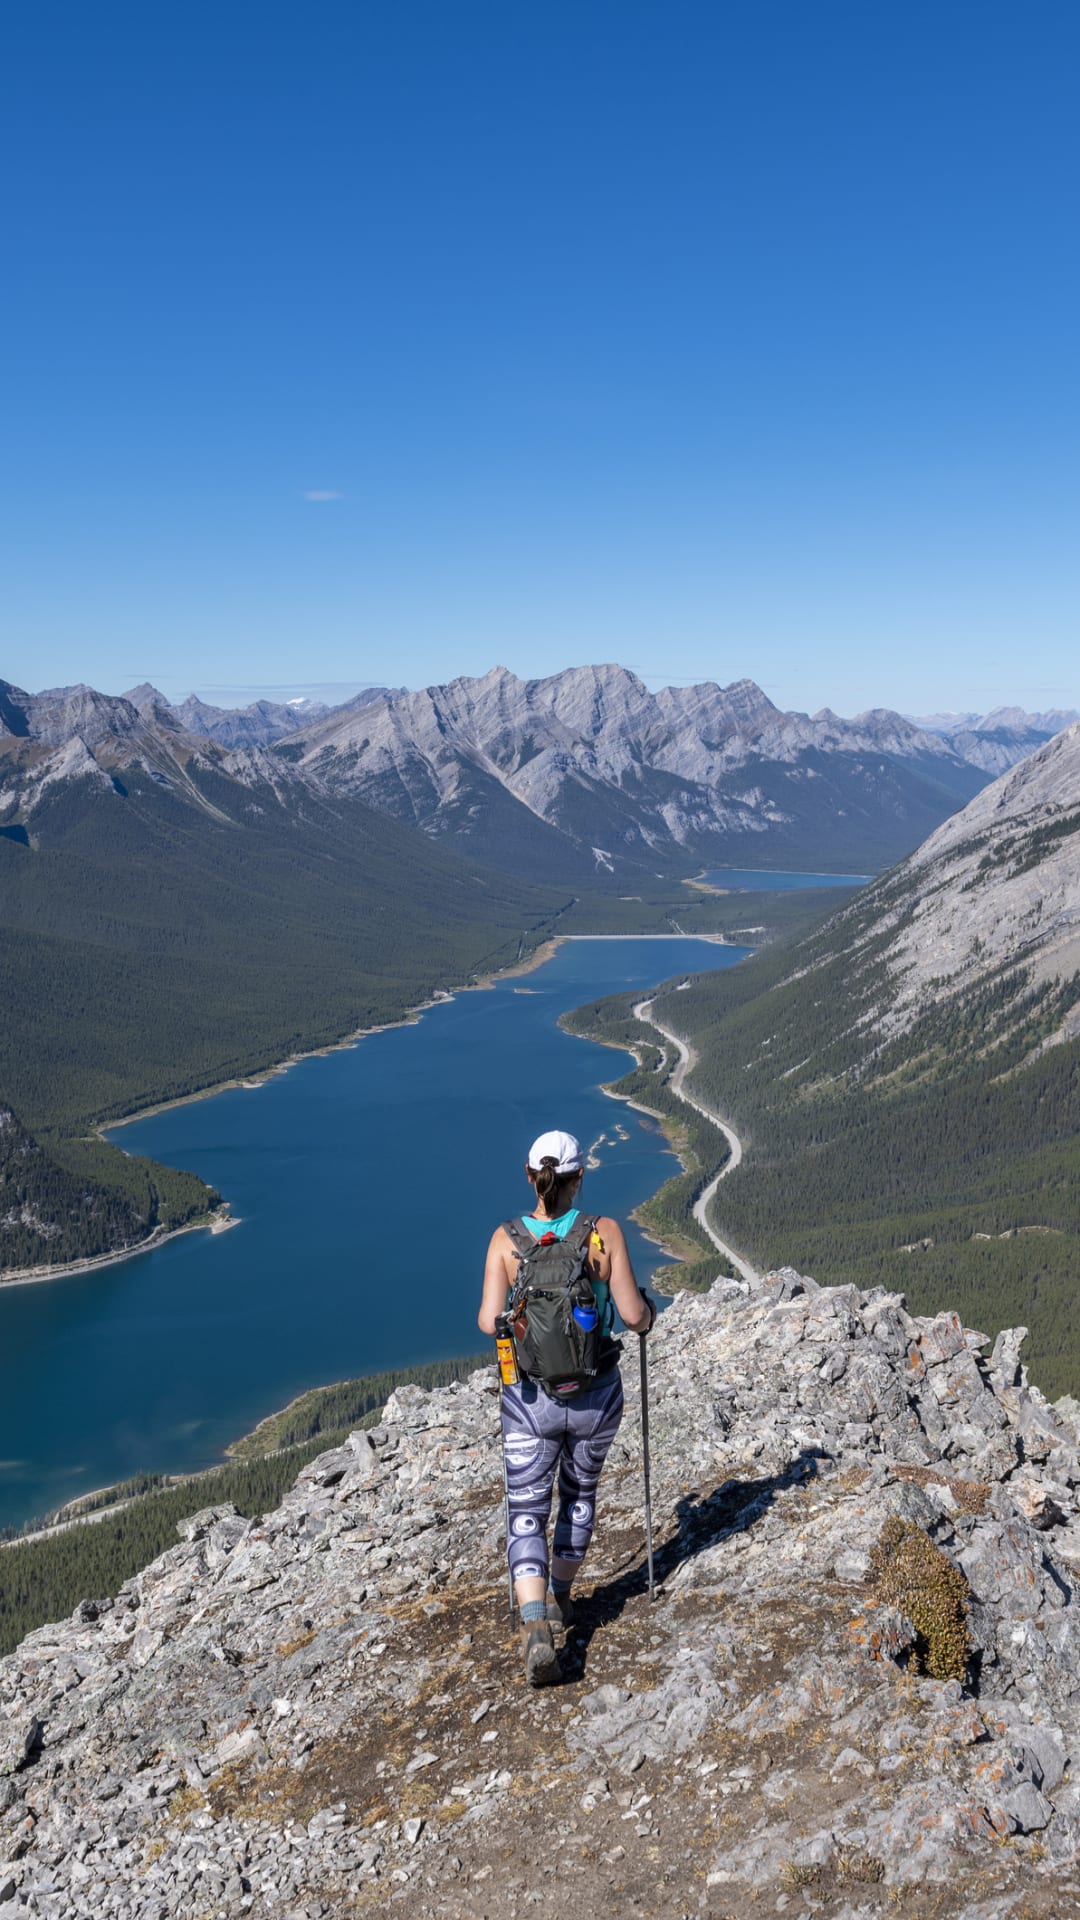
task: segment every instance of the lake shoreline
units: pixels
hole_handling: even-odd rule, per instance
[[[428,999],[407,1011],[400,1019],[351,1031],[339,1040],[298,1052],[250,1075],[226,1079],[184,1095],[135,1109],[94,1129],[95,1136],[109,1144],[108,1136],[122,1128],[233,1090],[258,1090],[305,1060],[321,1058],[356,1047],[365,1038],[419,1024],[424,1013],[453,1002],[459,994],[491,990],[499,982],[538,971],[566,941],[694,939],[717,945],[736,945],[712,934],[566,934],[549,936],[540,945],[505,968],[498,969],[455,989],[439,989]],[[239,1224],[226,1203],[212,1215],[163,1232],[160,1228],[139,1242],[113,1252],[62,1265],[12,1270],[10,1274],[0,1274],[0,1287],[42,1284],[100,1271],[157,1249],[182,1234],[195,1231],[221,1232]]]
[[[61,1265],[12,1270],[0,1276],[0,1288],[40,1284],[102,1270],[152,1251],[185,1234],[196,1232],[222,1233],[240,1224],[239,1219],[232,1214],[227,1202],[212,1213],[169,1229],[157,1228],[141,1241],[109,1253]]]
[[[364,1038],[418,1024],[424,1013],[454,1000],[458,993],[488,990],[498,981],[536,970],[552,957],[561,939],[554,936],[513,964],[453,990],[439,988],[429,999],[409,1009],[400,1019],[351,1031],[339,1040],[298,1052],[247,1076],[233,1077],[167,1100],[140,1107],[94,1129],[94,1136],[110,1145],[108,1136],[121,1128],[234,1090],[257,1090],[304,1060],[326,1057],[355,1046]],[[19,1269],[0,1275],[0,1288],[44,1283],[102,1270],[153,1251],[182,1234],[195,1231],[219,1233],[239,1224],[226,1202],[214,1214],[169,1230],[157,1229],[142,1240],[109,1253],[61,1265]]]
[[[675,1123],[671,1117],[647,1106],[632,1096],[618,1093],[613,1083],[601,1083],[600,1090],[603,1095],[652,1120],[684,1172],[691,1172],[675,1137]],[[688,1241],[678,1248],[671,1238],[665,1239],[652,1224],[641,1217],[642,1211],[657,1196],[653,1193],[633,1208],[630,1215],[645,1238],[678,1265],[689,1264],[690,1256],[684,1249],[693,1244]],[[574,1035],[570,1029],[563,1029],[576,1038],[587,1038],[591,1043],[622,1053],[628,1053],[640,1070],[643,1058],[633,1046],[592,1035]],[[666,1297],[672,1298],[679,1288],[675,1287]],[[657,1286],[656,1291],[665,1292]]]
[[[299,1051],[243,1076],[234,1076],[183,1095],[138,1108],[94,1129],[96,1136],[103,1140],[119,1129],[233,1090],[258,1090],[305,1060],[325,1058],[357,1046],[363,1039],[419,1024],[423,1014],[440,1006],[451,1004],[460,994],[491,990],[498,982],[537,970],[551,958],[564,939],[620,936],[581,936],[559,935],[550,937],[524,957],[453,989],[437,988],[429,998],[411,1007],[397,1019],[349,1031],[339,1039]]]
[[[166,1164],[203,1165],[200,1143],[209,1143],[215,1152],[224,1151],[226,1159],[220,1164],[212,1158],[206,1169],[213,1185],[229,1193],[233,1183],[228,1163],[229,1152],[247,1152],[251,1165],[244,1161],[233,1200],[237,1214],[250,1224],[253,1255],[248,1252],[248,1235],[242,1236],[243,1244],[231,1242],[215,1255],[193,1242],[156,1267],[134,1275],[134,1269],[122,1279],[111,1275],[104,1281],[104,1312],[100,1315],[94,1303],[103,1296],[92,1282],[84,1289],[73,1288],[60,1297],[60,1311],[66,1319],[70,1310],[80,1324],[89,1315],[93,1320],[91,1331],[96,1331],[97,1319],[108,1321],[110,1299],[119,1288],[136,1325],[159,1326],[163,1313],[171,1326],[174,1312],[178,1310],[182,1333],[188,1338],[186,1314],[193,1328],[199,1326],[198,1313],[187,1306],[187,1293],[176,1309],[172,1300],[178,1275],[190,1275],[195,1283],[194,1301],[198,1310],[213,1316],[220,1306],[214,1291],[225,1284],[224,1312],[235,1316],[237,1300],[245,1298],[243,1290],[249,1279],[248,1268],[261,1257],[262,1241],[270,1243],[271,1267],[277,1250],[275,1218],[278,1211],[274,1187],[244,1184],[250,1172],[259,1170],[258,1153],[265,1136],[278,1150],[279,1130],[276,1117],[283,1098],[291,1111],[295,1102],[301,1114],[331,1115],[326,1124],[332,1128],[336,1084],[368,1088],[367,1105],[378,1098],[384,1081],[396,1086],[399,1060],[404,1062],[406,1072],[414,1076],[436,1071],[424,1062],[456,1061],[463,1046],[467,1062],[475,1065],[479,1034],[488,1032],[490,1007],[496,1059],[501,1060],[502,1035],[519,1032],[520,1022],[515,1008],[520,1008],[527,1033],[547,1035],[558,1015],[590,999],[600,988],[608,992],[625,975],[640,993],[677,969],[724,967],[740,956],[731,950],[732,943],[703,939],[712,952],[702,953],[702,935],[678,936],[689,943],[676,955],[670,939],[663,936],[654,951],[647,950],[641,936],[627,940],[625,935],[599,932],[579,937],[560,954],[564,937],[554,937],[550,935],[519,957],[506,955],[515,962],[482,979],[479,974],[469,983],[468,991],[498,986],[487,1004],[461,998],[458,1008],[423,1030],[423,1012],[459,997],[448,992],[426,997],[423,1008],[415,1008],[406,1019],[397,1019],[380,1029],[416,1025],[418,1033],[377,1049],[364,1060],[353,1063],[339,1062],[337,1067],[299,1077],[294,1092],[288,1082],[260,1109],[248,1109],[242,1101],[232,1101],[221,1111],[222,1121],[208,1109],[202,1115],[182,1117],[178,1109],[188,1104],[186,1098],[157,1103],[171,1112],[157,1124],[159,1141],[171,1143],[162,1151]],[[98,1494],[130,1477],[134,1469],[184,1479],[236,1461],[246,1450],[242,1444],[255,1426],[279,1419],[306,1390],[303,1381],[334,1382],[344,1370],[332,1342],[322,1341],[320,1350],[313,1353],[310,1369],[281,1364],[276,1348],[271,1347],[263,1389],[251,1407],[246,1392],[238,1397],[239,1419],[230,1405],[231,1386],[218,1381],[219,1366],[208,1367],[215,1389],[205,1408],[200,1404],[194,1409],[204,1414],[201,1433],[192,1441],[186,1430],[171,1424],[158,1446],[155,1422],[158,1418],[156,1403],[142,1409],[150,1390],[137,1392],[128,1419],[143,1418],[148,1430],[147,1444],[133,1447],[94,1440],[86,1478]],[[16,1526],[56,1507],[58,1493],[68,1492],[75,1499],[84,1468],[71,1469],[67,1453],[52,1460],[57,1448],[51,1444],[45,1449],[45,1466],[38,1470],[38,1462],[10,1462],[21,1470],[10,1486],[4,1484],[3,1520]],[[657,1123],[650,1114],[647,1125],[655,1140],[650,1149],[636,1148],[633,1155],[645,1162],[645,1179],[628,1169],[620,1176],[627,1185],[613,1210],[628,1222],[638,1200],[661,1186],[672,1163],[663,1164],[669,1143],[656,1136]],[[115,1265],[161,1246],[168,1235],[161,1232],[143,1236],[135,1245],[115,1250],[94,1261],[68,1262],[23,1278],[22,1284],[42,1284],[45,1279],[75,1277],[98,1266]],[[394,1342],[386,1341],[381,1365],[391,1371],[405,1371],[407,1378],[421,1377],[430,1354],[460,1352],[458,1341],[430,1344],[418,1355],[415,1372],[408,1364],[416,1351],[415,1330],[405,1329],[405,1339],[397,1328]],[[605,1122],[595,1111],[611,1103],[598,1090],[604,1063],[595,1057],[583,1071],[566,1062],[548,1075],[552,1087],[565,1086],[568,1069],[571,1083],[589,1101],[594,1133],[602,1130]],[[637,1245],[636,1261],[645,1276],[657,1265],[688,1255],[690,1250],[647,1227],[645,1246],[635,1227],[627,1226]],[[529,991],[527,979],[514,978],[545,967],[548,963],[552,987],[545,972],[539,999],[513,1001],[513,989]],[[357,1349],[358,1364],[366,1370],[380,1365],[368,1342],[362,1340]],[[148,1139],[139,1135],[130,1152],[155,1154],[155,1129],[147,1128]],[[172,1232],[200,1230],[208,1225],[205,1215]],[[351,1312],[355,1306],[352,1294],[345,1288],[339,1305]],[[21,1310],[20,1300],[33,1301],[34,1296],[11,1296],[8,1305],[12,1311]],[[468,1094],[457,1093],[458,1108],[463,1097],[471,1098],[474,1079],[466,1075]],[[64,1516],[64,1522],[85,1518],[76,1506]],[[16,1375],[12,1378],[17,1391],[13,1406],[20,1404],[23,1390]],[[238,1270],[240,1293],[233,1295],[230,1276]],[[285,1218],[290,1221],[305,1210],[294,1205],[292,1214],[285,1207]],[[448,1081],[450,1109],[453,1113],[455,1081]],[[333,1205],[336,1185],[324,1193],[328,1206]],[[81,1389],[75,1387],[72,1405],[81,1408]],[[178,1412],[188,1411],[188,1393],[178,1403]],[[108,1503],[126,1497],[123,1491],[105,1496]],[[309,1055],[326,1056],[330,1048],[309,1049]],[[33,1326],[37,1326],[42,1314],[35,1301]],[[629,1049],[621,1055],[627,1067],[633,1062]],[[557,1043],[544,1037],[543,1045],[549,1052]],[[254,1156],[240,1145],[243,1141],[253,1143]],[[198,1097],[208,1098],[211,1089],[201,1089]],[[329,1079],[329,1107],[323,1090]],[[101,1362],[107,1368],[113,1363],[108,1355]],[[76,1431],[72,1444],[78,1446],[81,1435]],[[167,1370],[175,1364],[162,1358]],[[117,1134],[115,1138],[120,1144],[126,1136]],[[320,1342],[313,1340],[308,1344],[317,1348]],[[58,1463],[64,1469],[58,1480]],[[332,1284],[331,1297],[338,1299]],[[457,1041],[447,1036],[459,1034]]]

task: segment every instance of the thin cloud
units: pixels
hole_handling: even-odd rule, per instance
[[[320,503],[332,502],[341,499],[342,495],[339,491],[326,489],[310,489],[302,491],[302,497],[309,502]]]
[[[316,692],[353,692],[384,683],[374,681],[346,681],[342,682],[269,683],[263,682],[245,684],[231,683],[201,683],[206,691],[259,694],[280,692],[293,695]]]

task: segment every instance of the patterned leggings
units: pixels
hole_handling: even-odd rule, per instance
[[[556,1557],[576,1563],[584,1558],[594,1527],[596,1490],[604,1462],[623,1415],[623,1389],[618,1366],[594,1385],[564,1402],[556,1402],[527,1379],[502,1390],[502,1428],[509,1503],[508,1560],[513,1578],[548,1575],[547,1531],[556,1467],[559,1480],[559,1504],[552,1546]]]

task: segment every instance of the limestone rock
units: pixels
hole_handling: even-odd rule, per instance
[[[564,1684],[529,1696],[506,1620],[494,1371],[431,1393],[405,1388],[388,1403],[381,1425],[311,1463],[277,1510],[254,1522],[218,1506],[185,1521],[179,1541],[115,1597],[32,1634],[0,1667],[0,1904],[4,1920],[210,1920],[211,1915],[322,1919],[380,1904],[424,1920],[563,1913],[566,1871],[596,1911],[630,1911],[645,1882],[660,1920],[802,1900],[815,1912],[879,1920],[924,1882],[943,1920],[1006,1916],[1023,1895],[1038,1916],[1070,1912],[1080,1899],[1080,1793],[1069,1772],[1080,1751],[1080,1605],[1064,1551],[1079,1537],[1080,1458],[1074,1426],[1018,1377],[1019,1330],[992,1350],[950,1314],[920,1320],[883,1289],[826,1288],[786,1269],[738,1298],[679,1296],[652,1335],[653,1487],[658,1603],[649,1605],[643,1568],[638,1383],[626,1369],[627,1415],[603,1478],[601,1524],[563,1656]],[[967,1581],[969,1658],[963,1682],[926,1677],[926,1626],[874,1592],[870,1553],[888,1521],[926,1534]]]

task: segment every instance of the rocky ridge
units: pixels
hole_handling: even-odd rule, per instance
[[[104,695],[85,685],[63,688],[31,695],[7,683],[0,683],[0,821],[16,821],[33,829],[34,816],[49,791],[83,782],[124,795],[121,773],[137,768],[182,801],[214,816],[219,812],[207,799],[192,775],[230,771],[228,754],[215,742],[186,732],[170,707],[149,703],[141,708],[132,699]],[[280,773],[268,762],[267,768],[280,786]]]
[[[335,711],[358,708],[393,691],[382,687],[364,689],[350,700],[337,707],[307,698],[281,702],[259,699],[240,709],[224,708],[205,702],[193,693],[180,703],[171,703],[151,684],[143,683],[123,696],[143,713],[168,718],[192,735],[213,739],[226,748],[269,746],[303,728],[319,723]]]
[[[576,846],[615,862],[656,864],[663,854],[707,852],[720,840],[797,838],[813,826],[822,845],[855,833],[881,833],[898,847],[928,831],[929,817],[967,799],[983,779],[943,740],[884,708],[843,720],[826,708],[812,716],[779,710],[752,681],[650,690],[628,669],[608,664],[578,668],[526,682],[499,666],[484,675],[372,701],[359,712],[337,711],[290,742],[299,767],[330,789],[356,793],[368,803],[430,830],[497,840],[510,833],[514,809],[532,816]]]
[[[625,1366],[628,1412],[603,1480],[601,1525],[557,1688],[527,1696],[506,1622],[494,1369],[449,1389],[397,1393],[378,1427],[310,1465],[278,1511],[256,1522],[213,1508],[183,1524],[183,1539],[108,1603],[85,1602],[70,1621],[36,1631],[0,1667],[0,1915],[5,1920],[211,1920],[331,1920],[388,1905],[419,1920],[564,1913],[568,1896],[606,1911],[733,1920],[772,1911],[865,1920],[896,1913],[960,1920],[1038,1920],[1080,1908],[1080,1604],[1080,1453],[1074,1403],[1052,1408],[1024,1379],[1019,1328],[988,1342],[949,1313],[918,1319],[883,1289],[822,1288],[789,1270],[674,1301],[649,1344],[658,1599],[649,1606],[642,1550],[637,1364]],[[920,1572],[905,1589],[898,1573],[913,1542]],[[891,1524],[889,1565],[873,1550]]]
[[[915,719],[915,724],[940,735],[966,761],[996,778],[1028,756],[1056,734],[1080,719],[1080,714],[1074,709],[1060,709],[1034,713],[1013,706],[998,708],[981,717],[976,714],[938,714]]]
[[[893,1033],[913,1026],[925,1007],[928,992],[938,999],[973,988],[1003,971],[1027,968],[1033,987],[1059,980],[1067,989],[1059,1023],[1047,1043],[1073,1038],[1080,1030],[1080,721],[1054,737],[1021,764],[990,785],[936,831],[894,871],[860,897],[855,948],[888,937],[885,961],[894,986],[885,1026]],[[848,909],[836,917],[833,929],[842,940],[854,919]]]

